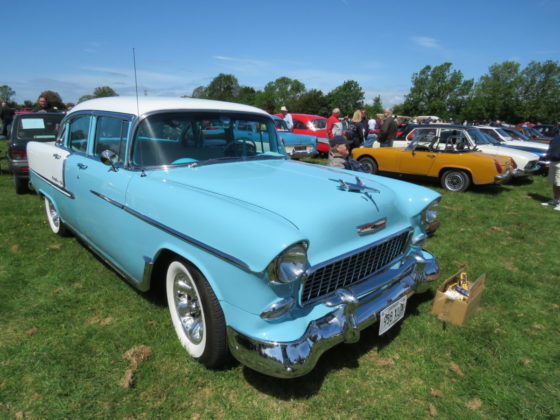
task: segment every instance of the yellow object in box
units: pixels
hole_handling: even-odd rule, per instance
[[[481,295],[484,288],[485,274],[483,274],[475,281],[470,284],[468,297],[464,296],[453,298],[446,294],[451,285],[458,284],[465,278],[464,273],[459,272],[447,279],[438,287],[431,312],[438,315],[438,319],[445,320],[457,325],[464,325],[467,321],[478,308],[480,304]]]

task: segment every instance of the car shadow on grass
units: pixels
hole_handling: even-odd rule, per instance
[[[378,352],[391,343],[399,334],[401,327],[401,321],[380,337],[378,334],[379,322],[376,323],[361,331],[360,338],[357,343],[347,344],[342,343],[325,352],[320,358],[314,369],[307,375],[292,379],[283,379],[271,377],[257,372],[243,366],[243,373],[246,381],[259,391],[282,400],[289,401],[309,398],[319,392],[326,377],[332,371],[339,371],[345,369],[351,370],[360,368],[360,359],[369,352]],[[421,294],[415,294],[408,300],[405,321],[408,317],[420,315],[418,308],[424,302],[432,300],[435,292],[429,290]]]

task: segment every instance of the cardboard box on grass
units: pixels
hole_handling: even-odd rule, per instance
[[[465,300],[451,299],[444,293],[449,285],[458,281],[461,270],[447,279],[438,287],[432,308],[432,314],[437,314],[439,319],[451,322],[456,325],[464,325],[467,321],[478,308],[480,304],[481,295],[484,288],[485,274],[483,274],[471,284],[469,297]]]

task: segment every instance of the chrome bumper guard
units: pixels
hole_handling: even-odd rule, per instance
[[[510,180],[512,176],[512,173],[509,169],[502,175],[495,176],[495,182],[498,184],[502,184],[507,182]]]
[[[300,339],[290,342],[263,341],[246,336],[228,326],[228,340],[230,351],[235,358],[250,368],[270,376],[281,378],[292,378],[305,375],[314,368],[319,358],[325,351],[342,342],[350,343],[357,342],[360,337],[360,331],[376,322],[379,314],[382,310],[405,295],[425,291],[429,282],[439,278],[439,268],[436,258],[425,250],[406,256],[398,269],[389,270],[361,283],[345,289],[338,289],[334,294],[327,297],[322,301],[326,306],[335,308],[332,312],[310,323],[306,331]]]

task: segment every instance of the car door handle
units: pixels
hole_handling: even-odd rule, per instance
[[[88,166],[82,163],[78,163],[77,165],[79,169],[87,169]]]
[[[437,156],[434,154],[429,154],[431,155],[427,155],[427,157],[431,158],[435,158]]]

